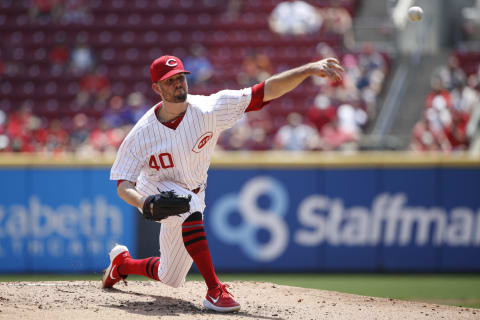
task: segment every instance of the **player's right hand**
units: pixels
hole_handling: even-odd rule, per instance
[[[336,82],[342,80],[344,71],[339,62],[336,58],[327,58],[313,63],[312,67],[315,75],[322,77],[328,77],[332,80]]]

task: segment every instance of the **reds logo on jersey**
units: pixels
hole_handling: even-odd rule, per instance
[[[208,133],[204,133],[197,141],[193,149],[191,150],[197,153],[199,153],[204,146],[210,141],[213,136],[213,133],[211,132],[206,132]]]

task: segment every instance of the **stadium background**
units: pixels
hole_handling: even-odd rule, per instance
[[[426,12],[425,18],[416,25],[406,20],[405,9],[415,1],[330,0],[307,1],[320,11],[301,20],[302,10],[290,22],[277,10],[280,0],[131,1],[114,0],[15,1],[1,0],[0,15],[0,156],[2,184],[0,188],[0,271],[6,280],[26,279],[29,274],[73,274],[99,273],[107,264],[107,253],[113,242],[126,243],[137,257],[157,254],[157,225],[146,223],[116,196],[114,183],[108,181],[108,170],[118,145],[140,114],[157,100],[150,88],[148,67],[153,59],[168,52],[181,57],[193,72],[189,80],[191,92],[205,94],[226,88],[237,89],[261,81],[271,74],[326,56],[338,56],[347,70],[343,83],[330,83],[317,79],[311,80],[223,134],[209,177],[206,223],[216,267],[221,272],[250,272],[232,277],[253,277],[367,294],[361,287],[393,276],[389,291],[380,293],[391,297],[420,298],[396,291],[407,275],[418,272],[438,282],[428,290],[431,295],[443,290],[454,303],[479,305],[480,237],[480,159],[478,154],[480,106],[478,99],[478,7],[475,1],[416,1]],[[367,272],[361,285],[355,288],[355,274],[338,278],[338,272]],[[309,272],[308,280],[303,283],[298,274]],[[246,186],[258,193],[245,193]],[[270,272],[290,272],[287,276]],[[412,283],[419,285],[418,274]]]

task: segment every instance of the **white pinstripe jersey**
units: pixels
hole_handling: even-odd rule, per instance
[[[151,185],[156,185],[162,181],[170,181],[188,190],[194,189],[205,186],[211,156],[221,131],[231,127],[242,117],[252,98],[252,88],[248,88],[240,90],[224,90],[210,96],[188,95],[187,101],[188,105],[183,119],[175,130],[167,127],[158,121],[154,111],[156,106],[151,108],[137,123],[122,142],[111,170],[110,180],[127,180],[137,183],[136,188],[142,194],[152,194]]]

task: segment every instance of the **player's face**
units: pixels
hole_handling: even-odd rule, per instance
[[[159,92],[157,91],[161,96],[164,101],[175,103],[185,102],[187,97],[188,91],[188,87],[185,75],[183,74],[177,74],[165,80],[158,82],[158,86]]]

